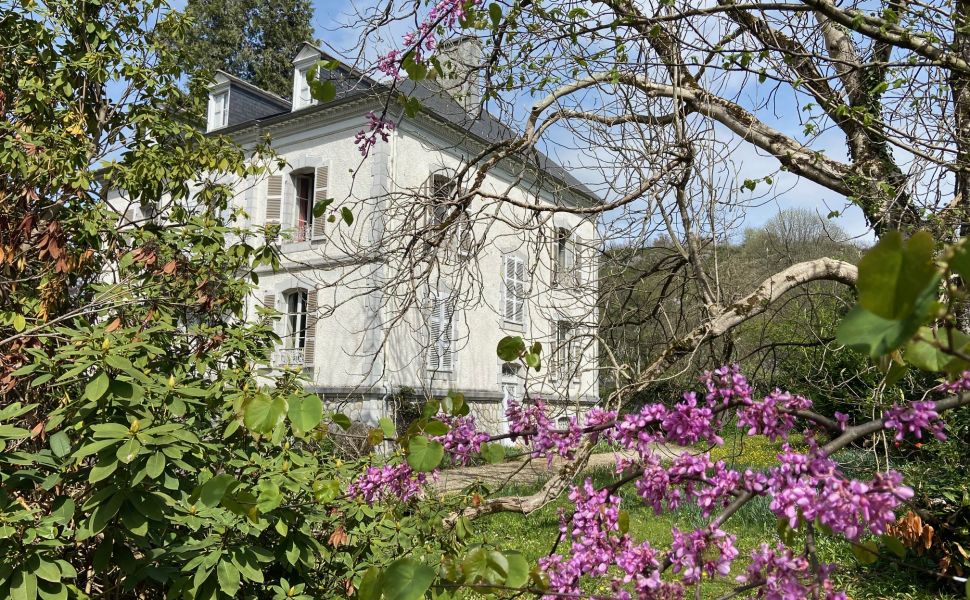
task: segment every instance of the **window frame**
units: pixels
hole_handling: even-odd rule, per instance
[[[229,95],[230,91],[228,88],[212,92],[211,96],[209,118],[209,131],[224,128],[228,125]],[[220,118],[217,122],[216,115],[220,114]],[[221,107],[221,111],[216,109]]]
[[[316,174],[315,169],[294,171],[290,175],[290,181],[293,188],[292,205],[293,212],[290,225],[294,232],[294,242],[305,242],[311,240],[314,217],[313,210],[316,182]],[[303,198],[299,195],[302,182],[306,184],[307,197]],[[301,216],[304,220],[301,228]],[[301,214],[301,209],[306,214]]]
[[[288,350],[306,349],[307,330],[309,290],[302,288],[295,288],[282,294],[285,309],[283,323],[284,330],[282,338],[282,348]]]
[[[295,76],[294,105],[297,109],[301,109],[315,105],[317,101],[312,97],[308,74],[313,65],[302,67],[295,68]]]

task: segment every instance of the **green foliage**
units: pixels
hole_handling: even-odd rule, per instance
[[[160,1],[108,0],[96,3],[55,0],[6,11],[0,22],[0,82],[2,190],[0,194],[0,395],[0,598],[314,598],[348,595],[371,565],[386,565],[417,547],[432,556],[456,538],[439,526],[446,504],[376,509],[345,497],[346,484],[362,465],[337,460],[329,453],[331,424],[317,395],[305,392],[296,372],[272,378],[264,363],[277,342],[268,317],[247,322],[244,311],[257,268],[275,265],[278,257],[263,232],[239,229],[228,207],[235,181],[260,176],[276,157],[261,145],[250,155],[220,137],[208,137],[172,115],[201,113],[201,105],[181,89],[180,59],[170,43],[185,34],[183,19]],[[105,94],[106,80],[132,88],[130,95]],[[349,419],[334,417],[335,426],[349,427]]]
[[[231,73],[284,98],[289,98],[292,92],[292,60],[303,41],[314,41],[312,21],[313,9],[309,0],[189,0],[184,13],[189,22],[189,34],[173,41],[184,60],[183,67],[190,73],[198,73],[207,79],[218,69]]]

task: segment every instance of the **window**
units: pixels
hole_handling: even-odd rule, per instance
[[[447,296],[438,296],[431,299],[429,322],[428,369],[432,371],[442,371],[449,372],[453,370],[454,356],[454,350],[453,346],[455,326],[454,319],[454,304],[451,298]]]
[[[517,256],[509,255],[503,255],[503,305],[502,309],[504,321],[522,325],[524,321],[524,310],[526,290],[525,271],[525,263],[523,259]]]
[[[578,369],[581,350],[580,341],[576,336],[576,327],[568,321],[558,321],[556,325],[555,366],[551,373],[560,380],[578,379]]]
[[[568,430],[570,426],[570,419],[565,416],[560,416],[557,420],[557,429],[564,431]]]
[[[553,278],[552,282],[554,286],[563,284],[571,281],[576,282],[576,244],[575,240],[571,235],[568,229],[560,227],[556,229],[556,234],[554,240],[553,263]]]
[[[314,176],[312,172],[292,175],[295,195],[294,226],[294,240],[300,242],[308,240],[311,236],[313,216]]]
[[[294,104],[296,108],[301,108],[310,106],[316,103],[311,95],[308,77],[310,67],[296,70],[296,96]]]
[[[213,94],[211,98],[210,130],[221,128],[226,126],[228,122],[228,102],[229,90]]]
[[[432,225],[441,225],[446,221],[452,208],[451,201],[456,189],[454,181],[446,175],[442,174],[434,174],[431,180],[432,220]]]
[[[285,330],[283,338],[283,348],[288,349],[305,349],[307,333],[307,290],[295,290],[284,295],[286,306],[285,323]]]

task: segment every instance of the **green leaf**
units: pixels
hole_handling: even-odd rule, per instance
[[[430,436],[442,436],[447,434],[450,429],[447,424],[437,420],[430,420],[423,426],[423,432]]]
[[[110,384],[110,380],[106,372],[102,371],[87,383],[85,390],[85,397],[92,401],[96,401],[103,397]]]
[[[860,306],[856,306],[844,317],[838,327],[836,339],[839,344],[866,352],[874,358],[887,353],[899,347],[908,341],[919,328],[920,322],[915,319],[909,319],[902,321],[884,319],[866,310]]]
[[[296,432],[303,434],[312,430],[321,422],[323,414],[323,406],[319,396],[315,395],[298,396],[290,399],[287,413],[288,417]]]
[[[48,441],[52,452],[58,457],[63,457],[68,455],[71,450],[71,445],[70,440],[66,432],[62,430],[51,435]]]
[[[444,456],[444,448],[442,444],[438,442],[430,440],[423,436],[416,436],[409,441],[407,452],[407,462],[415,471],[422,472],[428,472],[434,470],[440,463]]]
[[[935,285],[938,273],[933,261],[934,240],[930,232],[920,231],[905,241],[899,231],[892,231],[883,236],[877,244],[863,256],[859,263],[857,286],[859,297],[859,305],[877,316],[891,320],[898,320],[909,316],[916,309],[919,298],[931,284]]]
[[[621,534],[629,533],[630,520],[630,516],[628,511],[624,510],[620,510],[618,516],[618,529]]]
[[[146,471],[149,478],[156,479],[163,473],[165,467],[166,461],[165,455],[161,452],[154,452],[148,459],[146,463]]]
[[[402,97],[405,115],[409,118],[413,118],[417,116],[423,106],[417,98],[411,97],[406,98]]]
[[[480,453],[483,459],[489,464],[495,464],[503,461],[505,457],[505,448],[502,444],[496,443],[486,443],[482,444]]]
[[[315,203],[313,209],[313,214],[314,218],[322,218],[327,208],[334,202],[334,198],[326,198]]]
[[[501,6],[494,2],[489,5],[488,10],[490,19],[492,23],[492,29],[497,30],[501,22],[502,16],[502,11]]]
[[[527,352],[524,356],[525,361],[528,367],[532,368],[536,371],[539,371],[541,366],[541,360],[539,355],[529,352]]]
[[[867,565],[875,563],[878,558],[878,551],[876,544],[870,541],[864,542],[851,543],[851,551],[860,564]]]
[[[384,597],[388,600],[419,600],[430,587],[435,578],[435,570],[411,558],[401,558],[390,564],[381,578],[381,586]]]
[[[346,207],[341,207],[341,216],[343,220],[348,226],[353,224],[354,219],[353,213],[350,208]]]
[[[881,539],[884,546],[891,552],[899,558],[904,558],[906,554],[906,547],[896,538],[890,535],[886,534]]]
[[[386,417],[379,418],[379,426],[385,438],[395,438],[397,435],[396,427],[394,423],[390,418]]]
[[[240,586],[240,574],[236,567],[226,560],[221,560],[217,567],[217,578],[222,592],[232,596],[236,594]]]
[[[907,362],[921,369],[932,372],[946,371],[950,372],[966,370],[970,366],[967,362],[943,351],[939,347],[950,348],[950,338],[952,334],[953,350],[964,351],[970,343],[970,337],[956,329],[951,332],[944,330],[935,330],[928,327],[921,327],[918,331],[919,337],[924,339],[910,341],[906,348],[905,357]]]
[[[60,570],[55,563],[46,561],[41,557],[37,562],[36,566],[33,572],[38,578],[48,582],[59,583],[61,580],[61,574]]]
[[[117,470],[119,463],[117,456],[114,454],[103,454],[96,465],[94,465],[89,473],[88,479],[89,483],[96,483],[107,478]]]
[[[233,476],[226,474],[221,474],[213,477],[204,483],[199,489],[198,493],[199,499],[203,505],[210,507],[218,506],[225,494],[236,481]]]
[[[61,496],[53,503],[51,511],[51,515],[58,524],[65,526],[69,524],[74,515],[76,508],[76,504],[74,500],[67,496]]]
[[[352,421],[346,414],[338,413],[333,415],[331,420],[336,424],[346,431],[349,430],[352,425]]]
[[[517,551],[506,551],[504,554],[508,562],[508,572],[505,583],[507,587],[518,588],[522,587],[528,582],[530,575],[530,570],[529,563],[523,555]]]
[[[314,79],[310,81],[311,96],[322,103],[326,103],[331,101],[336,97],[337,89],[334,81],[330,79],[322,80]]]
[[[506,336],[500,340],[497,346],[497,354],[500,359],[506,362],[516,361],[522,353],[525,352],[526,346],[523,338],[516,336]]]
[[[11,323],[16,332],[19,333],[25,330],[26,326],[26,320],[24,316],[20,314],[14,314]]]
[[[125,464],[129,464],[137,457],[142,446],[138,439],[131,437],[122,444],[118,449],[116,455],[118,459]]]
[[[260,433],[270,433],[281,420],[287,408],[286,400],[279,396],[273,397],[265,393],[258,393],[247,403],[244,409],[244,423],[250,430]]]
[[[362,577],[359,587],[358,594],[358,600],[380,600],[382,591],[381,587],[382,583],[381,571],[374,565],[367,569]]]
[[[15,572],[10,581],[10,586],[9,591],[11,600],[35,600],[37,597],[37,580],[34,574],[20,570]]]

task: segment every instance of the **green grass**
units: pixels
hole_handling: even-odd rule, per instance
[[[884,560],[866,568],[858,564],[846,542],[820,536],[817,543],[820,560],[843,565],[835,578],[838,588],[844,590],[855,600],[899,599],[908,600],[953,599],[957,597],[933,590],[926,579],[919,579],[915,571]],[[532,563],[548,554],[559,534],[559,511],[569,511],[572,505],[562,496],[555,502],[527,516],[500,513],[480,519],[477,525],[485,541],[501,548],[520,550]],[[729,520],[724,529],[738,537],[735,544],[741,554],[734,563],[731,578],[702,583],[702,597],[716,598],[731,591],[735,576],[743,572],[746,566],[745,557],[761,543],[775,544],[778,540],[775,517],[769,512],[766,498],[757,498],[745,506]],[[621,507],[630,512],[630,532],[636,541],[649,540],[654,547],[667,550],[672,540],[671,528],[692,529],[706,522],[692,505],[657,516],[637,498],[633,486],[629,485],[620,491]],[[746,438],[743,445],[730,441],[713,452],[715,460],[724,459],[734,468],[764,468],[775,464],[774,458],[781,446],[760,437]],[[849,469],[865,470],[866,457],[861,453],[848,452],[841,458]],[[599,487],[615,480],[615,475],[607,469],[585,473]],[[527,494],[539,488],[538,484],[506,490],[509,495]],[[609,594],[609,589],[594,589],[591,583],[586,586],[586,592]],[[801,444],[801,439],[793,439],[792,444]]]

